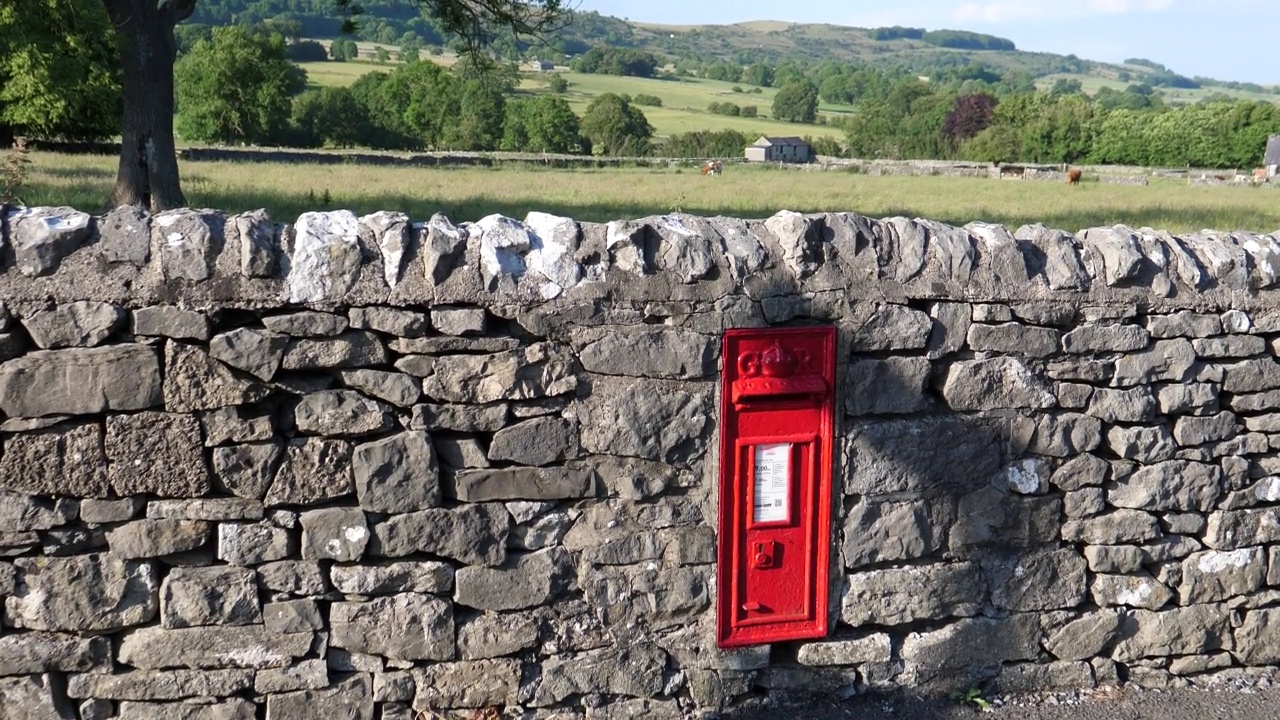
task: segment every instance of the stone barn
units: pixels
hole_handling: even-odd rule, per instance
[[[1268,178],[1273,178],[1280,174],[1280,135],[1272,135],[1269,139],[1266,150],[1263,163]]]
[[[811,161],[813,155],[811,146],[801,138],[795,137],[762,137],[746,149],[745,154],[746,159],[751,162],[765,162],[806,163]]]

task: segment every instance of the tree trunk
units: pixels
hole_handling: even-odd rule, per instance
[[[168,2],[161,0],[102,0],[109,15],[120,36],[124,99],[121,152],[116,184],[108,206],[140,205],[154,212],[185,206],[186,201],[181,189],[173,132],[174,98],[174,65],[176,58],[175,25],[193,12],[195,0]]]

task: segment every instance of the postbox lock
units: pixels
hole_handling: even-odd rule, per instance
[[[767,568],[774,567],[776,563],[777,549],[777,544],[771,540],[752,543],[752,563],[755,568]]]

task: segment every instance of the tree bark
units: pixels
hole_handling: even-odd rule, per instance
[[[116,184],[108,203],[110,207],[140,205],[154,212],[186,206],[181,186],[173,131],[174,101],[174,65],[176,58],[174,27],[194,10],[195,0],[102,0],[107,12],[120,37],[124,98],[121,152]]]

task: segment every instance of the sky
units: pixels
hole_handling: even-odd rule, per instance
[[[645,22],[669,24],[722,24],[758,20],[775,20],[802,23],[827,23],[857,27],[904,26],[984,32],[1011,39],[1023,50],[1071,54],[1090,60],[1112,62],[1138,57],[1158,62],[1183,75],[1271,84],[1280,82],[1280,0],[962,0],[954,3],[937,0],[897,0],[891,3],[862,0],[637,0],[578,0],[578,9]]]

